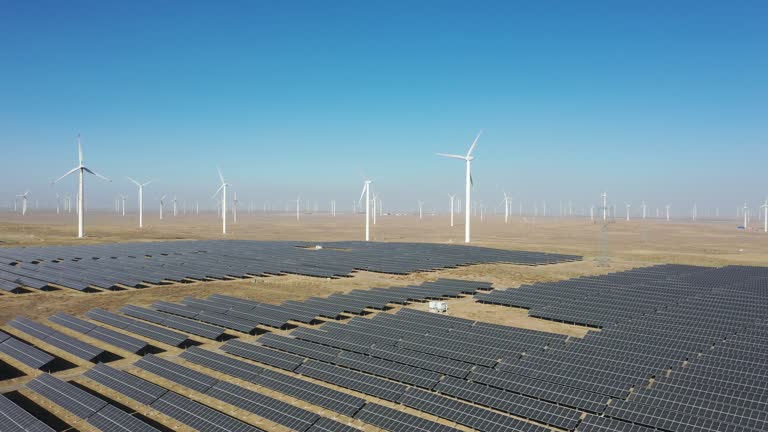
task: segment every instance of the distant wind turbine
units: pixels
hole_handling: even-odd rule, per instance
[[[217,171],[221,182],[220,186],[213,195],[213,199],[221,190],[222,194],[221,202],[222,210],[221,217],[222,215],[222,233],[227,234],[226,226],[227,218],[226,208],[227,200],[227,188],[231,185],[226,182],[219,168],[217,166]]]
[[[28,198],[29,190],[28,190],[21,194],[15,196],[22,199],[22,216],[26,215],[27,209]]]
[[[630,211],[631,205],[630,203],[626,203],[626,220],[629,221],[630,219]]]
[[[482,133],[482,131],[480,131],[465,156],[452,154],[437,153],[438,155],[446,157],[464,160],[466,163],[466,170],[465,201],[466,208],[465,209],[465,243],[470,243],[470,235],[471,231],[470,227],[471,197],[471,188],[473,184],[473,181],[471,173],[471,162],[476,158],[471,154],[475,148]]]
[[[370,241],[370,185],[373,181],[366,179],[362,190],[360,198],[358,202],[362,201],[363,197],[365,197],[365,241]]]
[[[125,177],[131,182],[138,186],[139,218],[139,228],[143,228],[143,188],[153,182],[151,180],[142,184],[135,180],[130,177]],[[164,195],[161,199],[160,215],[160,219],[162,219],[162,200],[164,197]]]
[[[768,233],[768,199],[767,197],[765,203],[760,207],[764,209],[764,214],[763,218],[764,222],[764,232]]]
[[[454,225],[454,203],[455,195],[451,194],[449,194],[450,200],[450,226],[453,227]]]
[[[167,194],[165,194],[161,196],[160,200],[159,213],[159,217],[161,221],[163,218],[164,205],[164,201],[167,196]]]
[[[510,202],[509,197],[506,192],[503,192],[504,197],[503,200],[505,209],[504,218],[505,223],[508,223],[509,214]],[[562,214],[562,210],[561,208],[561,212]]]
[[[422,220],[423,212],[423,206],[424,202],[420,200],[418,202],[419,215],[419,219],[420,221]]]
[[[107,181],[111,182],[111,180],[99,174],[84,166],[82,146],[80,136],[78,133],[77,143],[78,142],[79,165],[74,168],[53,182],[56,183],[71,174],[79,171],[79,183],[78,206],[78,238],[84,238],[84,215],[85,211],[84,202],[85,202],[84,177],[86,172]]]

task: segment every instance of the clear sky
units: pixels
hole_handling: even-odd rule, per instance
[[[527,204],[546,199],[550,207],[569,199],[581,206],[597,202],[603,188],[618,202],[647,200],[651,205],[720,206],[732,213],[745,199],[755,204],[768,194],[768,3],[764,1],[653,0],[633,1],[203,1],[0,1],[0,146],[4,170],[0,171],[0,205],[7,208],[14,194],[29,188],[39,201],[74,190],[74,177],[53,188],[48,183],[76,165],[76,133],[82,132],[86,165],[114,180],[110,185],[89,177],[90,205],[109,207],[115,194],[136,192],[125,176],[156,180],[146,194],[152,205],[162,192],[207,204],[218,186],[216,164],[235,187],[241,200],[282,202],[299,194],[324,206],[332,198],[345,210],[359,197],[363,173],[371,177],[387,208],[413,209],[420,198],[430,207],[447,207],[447,193],[463,193],[463,163],[434,156],[435,152],[464,153],[479,130],[484,129],[473,168],[477,197],[495,206],[505,190]]]

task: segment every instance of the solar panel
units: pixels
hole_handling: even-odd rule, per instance
[[[220,354],[216,353],[197,347],[191,347],[179,356],[180,358],[206,367],[210,369],[230,375],[240,379],[253,382],[257,379],[260,374],[266,371],[264,368]]]
[[[58,331],[23,317],[17,317],[9,323],[12,326],[68,353],[85,360],[90,361],[94,361],[104,355],[106,351],[94,346],[81,341]]]
[[[364,399],[359,398],[337,390],[294,377],[263,368],[241,360],[234,359],[228,356],[205,350],[194,346],[179,356],[184,359],[204,366],[210,369],[242,379],[316,405],[342,414],[351,416],[365,403]]]
[[[306,432],[360,432],[360,429],[328,418],[322,417],[311,426]]]
[[[80,418],[87,419],[108,404],[106,402],[66,382],[47,374],[44,374],[27,383],[27,387],[49,400],[65,409]]]
[[[67,314],[61,313],[48,317],[51,321],[93,338],[135,354],[144,350],[148,347],[147,343],[141,340],[110,329],[105,328]]]
[[[85,372],[84,376],[145,405],[149,405],[168,391],[164,388],[149,382],[126,372],[118,370],[104,364],[98,364]]]
[[[257,432],[262,430],[229,416],[200,403],[191,400],[173,392],[168,392],[150,405],[152,408],[196,430],[210,432]]]
[[[381,398],[385,400],[394,401],[398,400],[405,390],[405,385],[337,366],[314,361],[310,361],[301,365],[294,372],[314,378],[367,394]]]
[[[220,381],[205,394],[237,407],[256,414],[271,421],[297,431],[303,431],[307,429],[320,417],[316,414],[308,411],[259,393],[228,382]]]
[[[54,432],[54,430],[38,419],[5,397],[0,394],[0,429],[4,432]]]
[[[135,363],[135,365],[150,372],[176,383],[200,392],[204,393],[219,381],[210,376],[153,355],[147,355]]]
[[[536,425],[486,409],[452,399],[430,392],[414,388],[410,388],[398,402],[405,405],[455,422],[474,429],[485,432],[506,431],[549,432],[549,428]]]
[[[14,338],[9,338],[0,343],[0,352],[1,352],[34,369],[42,369],[56,359],[49,354],[34,347],[26,344]]]
[[[221,349],[228,353],[273,366],[291,371],[297,368],[303,362],[304,358],[284,352],[274,350],[263,346],[251,344],[236,340],[232,340],[224,344]]]
[[[395,432],[407,431],[426,432],[459,432],[459,430],[446,425],[442,424],[398,410],[373,403],[367,403],[355,416],[355,418],[385,430]]]
[[[159,432],[157,429],[132,416],[118,408],[111,405],[107,405],[95,414],[87,419],[87,422],[99,430],[109,432]]]

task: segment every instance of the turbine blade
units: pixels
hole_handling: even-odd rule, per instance
[[[452,158],[464,160],[468,159],[465,156],[453,154],[437,153],[436,154],[436,155]]]
[[[225,184],[223,182],[222,184],[216,191],[212,196],[212,199],[216,197],[221,190],[225,187]]]
[[[59,178],[53,181],[52,184],[55,183],[56,183],[69,175],[73,173],[74,173],[80,169],[80,167],[75,167]]]
[[[83,163],[83,153],[80,134],[79,132],[77,138],[78,144],[79,158],[79,162],[81,166]]]
[[[130,177],[126,176],[127,179],[132,182],[138,186],[142,187],[140,186],[143,186],[138,182]]]
[[[470,173],[470,183],[472,187],[474,187],[474,183],[472,175]]]
[[[478,134],[471,146],[466,156],[468,158],[470,157],[477,144],[479,139],[483,132],[482,129]]]
[[[82,169],[91,174],[104,180],[111,182],[112,181],[108,178],[93,171],[86,167],[82,167]]]
[[[361,202],[366,190],[367,184],[364,184],[364,186],[362,190],[361,195],[358,201],[359,202]]]
[[[226,183],[225,182],[224,178],[219,167],[217,165],[217,171],[220,179],[222,183]]]
[[[140,186],[147,186],[153,182],[153,180],[151,180],[147,182]]]

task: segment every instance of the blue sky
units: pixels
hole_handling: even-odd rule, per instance
[[[369,176],[389,207],[414,208],[419,198],[436,207],[447,205],[446,192],[462,192],[463,168],[460,162],[436,157],[435,152],[464,153],[479,129],[484,129],[474,168],[477,197],[495,205],[504,189],[525,202],[571,200],[583,205],[597,201],[602,188],[620,202],[675,203],[679,209],[694,201],[726,209],[748,200],[755,202],[768,195],[765,168],[768,151],[768,26],[768,1],[733,1],[475,2],[429,1],[164,2],[36,1],[23,2],[0,0],[0,78],[0,146],[5,164],[0,176],[0,205],[7,206],[11,196],[28,188],[42,201],[54,195],[49,182],[76,165],[75,134],[82,132],[87,166],[114,179],[111,185],[89,178],[92,205],[110,206],[115,193],[136,193],[124,176],[156,180],[148,197],[168,193],[207,203],[217,187],[217,163],[243,200],[280,202],[300,194],[323,204],[332,198],[349,208],[362,186],[362,172]],[[55,188],[64,192],[74,189],[74,179]]]

